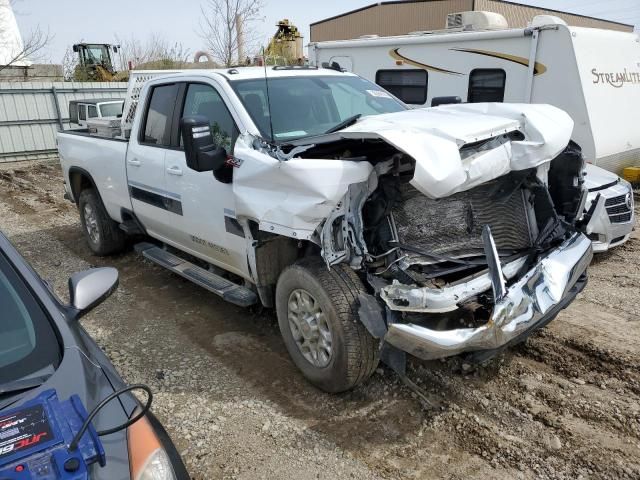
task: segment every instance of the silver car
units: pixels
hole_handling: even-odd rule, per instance
[[[587,201],[585,207],[585,232],[592,241],[594,252],[603,252],[613,247],[623,244],[628,240],[635,225],[635,220],[633,190],[631,184],[615,174],[594,165],[587,164],[585,180],[588,191]]]

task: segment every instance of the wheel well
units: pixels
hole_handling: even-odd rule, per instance
[[[257,231],[257,223],[256,226],[257,244],[255,248],[255,254],[257,281],[256,285],[262,301],[265,306],[270,307],[274,306],[273,302],[275,298],[275,287],[282,271],[300,259],[309,256],[319,255],[319,247],[311,242],[298,240],[288,237]]]
[[[77,205],[79,198],[80,194],[83,190],[88,189],[92,189],[96,190],[96,193],[99,194],[92,179],[88,173],[81,170],[72,170],[69,174],[69,178],[70,182],[71,192]]]

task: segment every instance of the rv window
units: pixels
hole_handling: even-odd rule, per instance
[[[428,76],[427,71],[419,69],[404,69],[402,70],[379,70],[376,74],[376,83],[403,101],[408,104],[425,104],[427,97]]]
[[[503,102],[504,98],[506,74],[504,70],[500,69],[475,69],[470,73],[468,99],[468,103],[489,102]]]
[[[86,105],[80,104],[78,105],[78,109],[79,119],[82,120],[86,120]]]
[[[91,106],[88,106],[88,117],[90,118],[94,118],[98,117],[98,114],[97,107],[93,105],[89,105]]]

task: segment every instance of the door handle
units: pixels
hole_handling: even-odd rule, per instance
[[[141,164],[141,162],[137,159],[130,159],[126,161],[129,165],[136,166],[140,166]]]
[[[166,170],[169,174],[177,176],[182,176],[183,174],[183,170],[176,166],[169,168]]]

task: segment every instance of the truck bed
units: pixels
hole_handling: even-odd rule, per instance
[[[67,185],[73,185],[70,176],[80,174],[87,176],[98,191],[105,207],[110,216],[115,220],[122,221],[122,209],[132,210],[128,189],[126,169],[126,158],[128,146],[128,141],[121,138],[106,138],[88,134],[88,129],[70,131],[58,132],[57,138],[60,160],[63,172]],[[77,201],[73,191],[67,191],[73,201]]]

